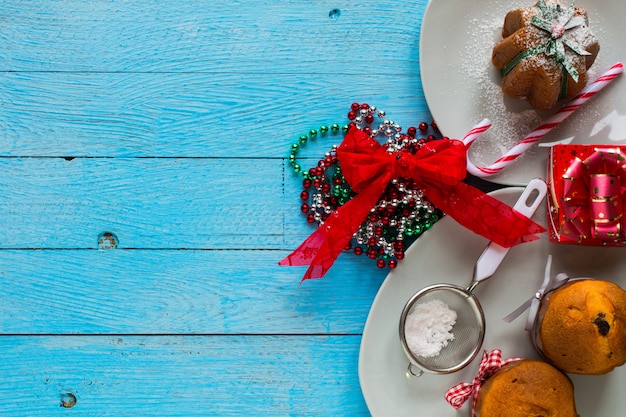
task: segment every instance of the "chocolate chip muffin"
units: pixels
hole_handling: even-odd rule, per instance
[[[571,281],[550,293],[543,300],[535,326],[535,337],[537,347],[547,360],[563,371],[576,374],[605,374],[626,362],[626,292],[613,282],[589,279]]]

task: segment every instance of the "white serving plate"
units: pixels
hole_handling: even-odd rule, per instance
[[[413,293],[428,285],[445,282],[466,286],[470,281],[474,263],[488,242],[483,238],[463,228],[450,217],[444,217],[409,247],[404,260],[387,276],[374,301],[364,329],[360,351],[358,371],[363,394],[372,417],[413,417],[417,415],[445,417],[469,416],[469,403],[460,411],[455,411],[443,398],[446,390],[461,381],[471,382],[476,373],[480,356],[461,371],[448,375],[425,374],[418,378],[406,376],[408,361],[402,349],[399,334],[399,319],[403,306]],[[511,323],[506,323],[502,319],[534,294],[542,282],[548,253],[553,255],[553,273],[564,272],[573,277],[589,277],[612,280],[624,288],[626,284],[626,248],[586,247],[551,244],[545,232],[539,240],[513,247],[496,273],[487,281],[480,284],[474,292],[484,308],[486,319],[486,333],[483,350],[501,349],[504,358],[515,357],[540,358],[532,347],[529,336],[524,330],[526,314]],[[580,416],[611,417],[619,415],[626,409],[626,398],[622,390],[626,383],[626,367],[621,367],[604,376],[571,376],[575,386],[577,408]],[[492,194],[513,206],[522,188],[513,187],[497,191]],[[545,207],[540,207],[533,219],[545,227],[546,220]]]

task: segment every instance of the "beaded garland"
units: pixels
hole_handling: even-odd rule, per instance
[[[323,125],[299,137],[297,142],[291,145],[289,161],[294,172],[302,176],[303,191],[299,194],[302,203],[300,208],[308,223],[316,223],[319,227],[338,208],[353,198],[355,194],[342,175],[336,152],[338,145],[334,145],[315,166],[307,170],[303,169],[297,158],[298,153],[307,143],[320,137],[337,136],[344,134],[352,127],[357,127],[374,138],[381,136],[387,138],[383,146],[389,152],[409,151],[413,154],[427,141],[448,139],[439,133],[434,122],[430,124],[422,121],[417,127],[409,127],[404,134],[400,125],[386,118],[385,112],[365,103],[353,103],[347,116],[349,123],[342,125],[336,123],[329,126]],[[399,260],[403,259],[405,249],[418,237],[445,214],[431,204],[416,185],[414,180],[409,178],[396,178],[391,181],[375,206],[371,208],[367,219],[354,234],[352,240],[344,249],[358,255],[365,255],[376,262],[378,268],[395,268]],[[381,120],[376,128],[375,124],[377,119]]]

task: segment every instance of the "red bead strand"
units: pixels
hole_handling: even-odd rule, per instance
[[[351,105],[347,116],[349,123],[340,128],[338,124],[320,127],[319,132],[313,128],[308,135],[300,136],[298,143],[293,145],[289,160],[295,172],[301,172],[303,176],[300,209],[306,217],[307,222],[321,224],[338,208],[353,198],[354,194],[342,175],[336,154],[337,144],[313,167],[308,170],[302,170],[297,161],[297,152],[309,141],[321,134],[345,132],[350,128],[358,127],[373,138],[382,137],[387,141],[382,145],[390,152],[408,151],[414,153],[424,144],[441,136],[436,129],[436,123],[421,122],[415,127],[411,125],[404,134],[398,124],[386,118],[386,113],[368,104],[355,102]],[[390,183],[378,202],[345,249],[351,251],[356,255],[365,255],[376,262],[378,268],[396,268],[399,260],[404,258],[407,242],[419,236],[440,218],[443,214],[426,200],[411,179],[397,178]],[[382,119],[379,125],[375,125],[376,119]],[[434,133],[428,134],[429,128],[434,129]],[[418,130],[423,137],[417,138]]]

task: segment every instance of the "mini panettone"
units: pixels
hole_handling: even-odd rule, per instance
[[[535,6],[513,10],[506,15],[502,30],[503,39],[496,44],[492,53],[492,62],[502,75],[502,90],[505,95],[514,98],[527,100],[530,105],[539,110],[551,109],[561,99],[573,97],[583,89],[588,80],[587,69],[593,64],[600,49],[598,40],[589,29],[587,13],[583,7],[564,6],[557,0],[540,0]]]
[[[616,284],[608,281],[589,279],[571,281],[546,295],[540,308],[535,326],[535,344],[546,359],[563,371],[576,374],[605,374],[626,362],[626,292]]]
[[[531,416],[570,417],[579,417],[576,411],[573,382],[566,375],[545,361],[526,359],[510,362],[506,364],[484,382],[478,393],[475,406],[475,417],[527,417]]]

